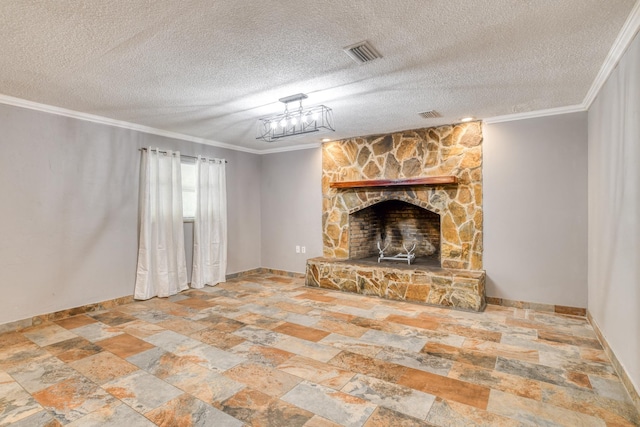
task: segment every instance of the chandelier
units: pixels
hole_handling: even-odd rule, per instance
[[[333,117],[331,109],[323,105],[316,106],[308,108],[303,108],[302,104],[302,100],[309,97],[305,94],[301,93],[278,99],[285,104],[285,108],[284,113],[273,116],[258,119],[257,131],[257,135],[256,139],[263,140],[267,142],[273,142],[285,137],[300,135],[323,130],[335,131],[333,124]],[[289,110],[289,103],[299,101],[299,108]]]

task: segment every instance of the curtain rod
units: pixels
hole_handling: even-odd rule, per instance
[[[196,160],[199,158],[196,156],[187,155],[183,154],[179,154],[181,158],[188,158]],[[207,160],[220,161],[224,159],[220,159],[219,159],[203,157],[203,159]],[[161,150],[155,150],[163,154],[168,154],[167,151]],[[139,151],[146,151],[149,149],[145,148],[140,148]],[[228,161],[224,160],[224,163],[228,163]]]

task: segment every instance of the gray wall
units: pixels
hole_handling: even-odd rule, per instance
[[[484,125],[484,266],[487,273],[487,295],[512,300],[579,307],[587,306],[587,114],[586,112]]]
[[[640,127],[640,36],[637,36],[590,108],[588,117],[589,147],[589,229],[588,310],[635,386],[636,390],[640,391]]]
[[[262,266],[303,273],[306,259],[322,255],[321,226],[321,150],[317,148],[260,156],[146,134],[0,104],[1,147],[0,171],[3,202],[0,206],[0,280],[8,295],[0,301],[0,324],[37,315],[132,294],[137,252],[137,225],[140,148],[151,145],[193,155],[200,154],[228,158],[229,274]],[[579,114],[486,126],[485,133],[485,264],[489,277],[488,294],[509,299],[580,306],[586,305],[584,249],[586,196],[584,115]],[[192,226],[185,223],[186,239],[189,248]],[[295,254],[295,245],[306,246],[306,254]],[[553,209],[537,209],[543,204]]]
[[[139,148],[150,145],[179,150],[186,154],[201,154],[228,158],[229,273],[260,267],[260,236],[260,156],[196,144],[0,104],[0,195],[0,281],[4,294],[0,301],[0,324],[60,310],[132,294],[136,269],[138,221]]]
[[[306,259],[322,255],[322,237],[321,228],[322,202],[321,181],[322,169],[321,148],[262,155],[261,207],[262,233],[262,266],[294,272],[305,272]],[[306,253],[296,254],[295,249],[296,245],[306,247]]]

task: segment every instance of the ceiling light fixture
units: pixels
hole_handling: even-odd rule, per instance
[[[331,109],[323,105],[316,106],[308,108],[303,108],[302,104],[302,100],[308,98],[307,94],[301,93],[278,99],[285,104],[285,108],[284,113],[273,116],[258,119],[256,139],[268,142],[274,142],[281,138],[325,130],[335,131],[333,124],[333,115]],[[299,102],[299,108],[290,111],[288,104],[297,101]]]
[[[475,119],[475,117],[468,116],[470,117],[465,117],[460,119],[460,122],[464,123],[474,121]]]

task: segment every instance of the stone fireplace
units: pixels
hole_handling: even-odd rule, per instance
[[[307,261],[306,285],[478,311],[483,309],[485,304],[484,288],[485,276],[482,266],[482,135],[480,122],[407,131],[392,134],[350,139],[324,144],[322,148],[323,166],[322,179],[323,201],[323,257]],[[415,262],[378,261],[378,241],[389,255],[404,252],[415,244]]]

